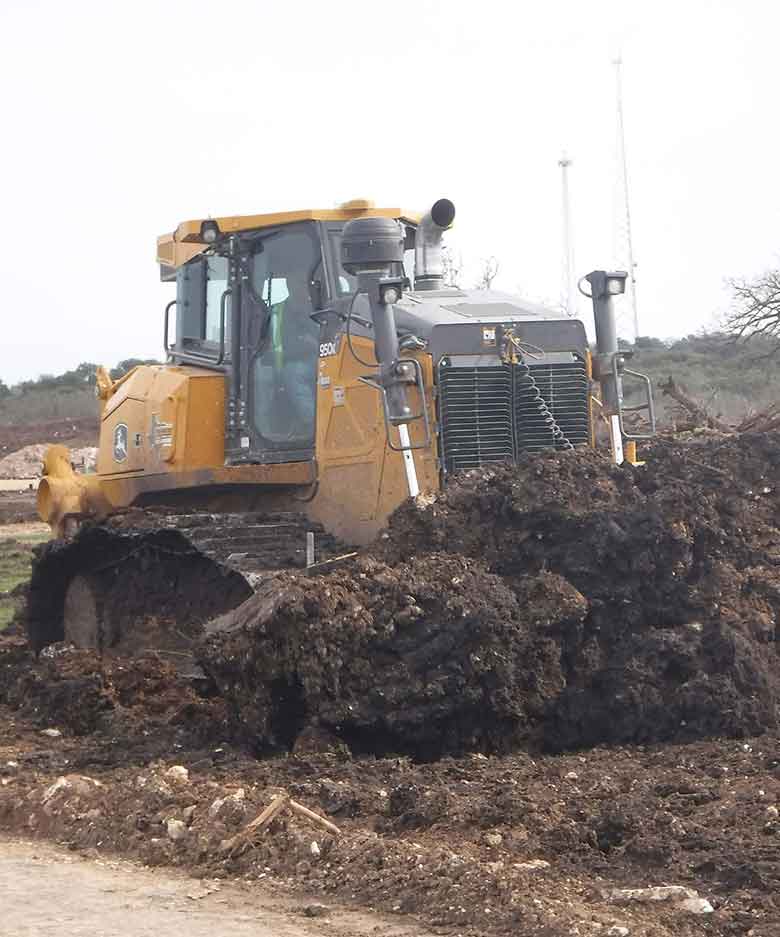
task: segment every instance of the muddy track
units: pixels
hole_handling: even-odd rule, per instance
[[[269,571],[306,566],[306,532],[314,533],[315,556],[319,561],[335,554],[340,545],[317,524],[298,514],[226,514],[131,510],[102,524],[86,524],[72,541],[53,541],[38,548],[33,565],[26,617],[28,635],[35,651],[65,638],[64,615],[70,586],[78,576],[83,587],[72,601],[96,605],[101,625],[97,647],[122,647],[127,653],[156,639],[146,626],[150,620],[169,633],[158,638],[158,646],[177,646],[172,633],[184,631],[190,638],[202,623],[239,605]],[[83,643],[95,645],[87,634]],[[82,609],[77,606],[72,617],[77,617]]]

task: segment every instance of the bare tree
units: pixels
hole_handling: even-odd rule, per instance
[[[449,287],[460,288],[460,278],[462,273],[463,263],[462,254],[456,258],[452,248],[448,246],[444,246],[442,250],[442,262],[445,286]]]
[[[658,386],[664,394],[670,397],[678,403],[684,411],[688,413],[695,426],[706,426],[724,432],[729,432],[731,428],[727,425],[717,416],[711,413],[709,406],[696,400],[687,393],[685,389],[676,383],[670,375],[666,383],[660,382]]]
[[[769,270],[753,279],[735,278],[726,281],[732,293],[732,308],[725,321],[725,330],[739,338],[749,338],[754,335],[761,335],[773,339],[780,347],[780,270]]]
[[[482,269],[478,280],[474,288],[480,290],[487,290],[491,289],[493,281],[497,275],[499,268],[499,264],[495,256],[491,256],[483,261]]]

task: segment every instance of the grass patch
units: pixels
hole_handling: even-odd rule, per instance
[[[0,540],[0,631],[4,630],[12,620],[19,607],[20,599],[2,594],[9,592],[19,584],[29,579],[33,545],[46,539],[46,536],[36,531],[26,531],[22,529],[16,537]]]

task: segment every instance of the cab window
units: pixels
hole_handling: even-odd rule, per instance
[[[195,352],[203,342],[218,346],[220,339],[220,310],[221,300],[228,284],[228,260],[219,256],[208,256],[195,259],[184,265],[177,272],[177,319],[176,346],[185,353],[188,347]],[[228,299],[225,311],[225,347],[228,352],[231,325],[230,304]]]
[[[309,451],[314,443],[319,326],[310,316],[320,307],[322,291],[322,269],[321,246],[315,225],[305,223],[289,226],[259,239],[250,264],[253,293],[264,303],[263,339],[251,363],[251,415],[256,434],[261,437],[264,448],[291,453]]]
[[[206,261],[206,297],[205,340],[210,342],[219,343],[220,339],[221,302],[228,283],[228,263],[227,258],[218,256],[209,256]],[[230,330],[230,311],[229,302],[227,302],[225,320],[225,341],[227,345]]]
[[[176,343],[179,348],[192,341],[201,341],[204,335],[205,311],[205,265],[201,257],[184,265],[177,270]]]

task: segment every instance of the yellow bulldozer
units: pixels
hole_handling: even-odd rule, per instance
[[[625,409],[646,410],[649,434],[654,426],[650,381],[627,368],[617,342],[613,298],[624,291],[626,274],[595,271],[583,279],[594,306],[597,352],[592,356],[583,322],[519,298],[490,290],[467,290],[445,284],[441,240],[456,214],[451,201],[441,198],[425,213],[378,207],[361,199],[330,209],[192,220],[157,240],[161,280],[175,284],[175,295],[165,307],[163,333],[166,364],[137,367],[115,382],[100,368],[96,388],[100,403],[100,442],[96,475],[76,475],[64,446],[50,447],[38,493],[38,510],[55,534],[34,564],[28,606],[28,633],[36,649],[61,640],[108,650],[151,619],[203,621],[239,603],[269,571],[289,567],[326,569],[352,546],[370,542],[403,499],[439,490],[454,473],[546,448],[569,449],[593,445],[596,416],[606,419],[616,460],[634,457],[634,438],[623,418]],[[638,405],[627,408],[622,397],[625,376],[637,378],[646,392]]]

